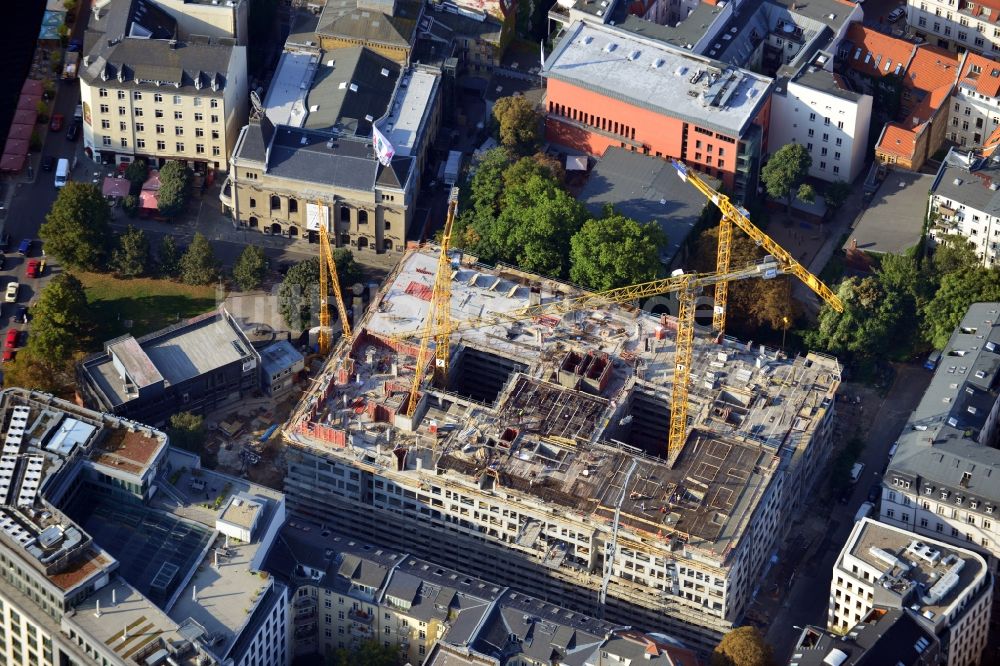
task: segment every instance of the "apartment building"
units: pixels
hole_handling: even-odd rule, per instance
[[[875,607],[844,635],[828,631],[823,628],[809,625],[803,628],[787,666],[829,666],[834,663],[844,666],[861,666],[881,664],[893,664],[897,666],[940,666],[945,663],[940,643],[936,635],[921,622],[916,612],[908,608],[892,609]]]
[[[320,49],[331,50],[354,46],[364,46],[402,65],[408,64],[417,33],[417,28],[425,12],[423,2],[411,0],[357,0],[353,2],[327,2],[321,11],[315,33]]]
[[[435,664],[459,665],[504,657],[502,663],[541,666],[557,663],[626,664],[639,657],[655,666],[682,663],[697,666],[697,657],[676,639],[647,634],[562,608],[517,590],[393,550],[332,533],[325,525],[296,518],[280,531],[280,544],[265,563],[269,570],[292,589],[294,653],[303,658],[339,649],[352,650],[371,640],[400,650],[401,661],[428,666]]]
[[[980,663],[986,641],[992,602],[993,577],[983,556],[966,549],[953,547],[935,539],[915,537],[910,531],[865,518],[855,524],[834,565],[828,612],[828,628],[843,635],[860,623],[875,607],[914,611],[916,620],[937,636],[942,647],[942,664],[957,666]]]
[[[612,145],[658,157],[679,159],[721,181],[738,200],[755,197],[761,159],[766,148],[772,79],[709,58],[678,50],[655,39],[643,37],[616,27],[578,22],[569,27],[545,63],[542,73],[546,80],[546,136],[548,141],[599,157]],[[664,89],[674,90],[674,94],[662,96]]]
[[[948,139],[962,147],[974,150],[983,147],[990,135],[1000,127],[1000,65],[996,61],[974,53],[969,53],[963,59],[960,78],[950,101],[950,118],[948,130]]]
[[[92,12],[79,77],[84,119],[83,132],[86,154],[107,163],[123,163],[142,157],[155,167],[169,160],[182,160],[196,167],[228,170],[229,157],[247,114],[247,93],[246,48],[231,38],[191,36],[181,40],[179,25],[172,15],[147,0],[114,0]]]
[[[300,51],[284,53],[262,110],[240,133],[233,154],[233,169],[219,194],[223,208],[237,224],[266,234],[316,238],[322,223],[338,247],[350,247],[353,251],[402,254],[426,160],[440,124],[442,100],[440,72],[421,66],[403,68],[367,47],[352,47],[326,52]],[[388,164],[383,164],[375,153],[372,138],[376,125],[396,150]]]
[[[250,0],[145,0],[153,3],[175,20],[177,24],[179,39],[186,40],[194,36],[235,39],[237,44],[247,46],[247,23]]]
[[[1000,302],[971,304],[942,353],[941,359],[927,390],[905,426],[896,451],[883,478],[880,520],[894,526],[988,555],[990,571],[995,573],[1000,544],[996,514],[1000,501],[1000,488],[992,474],[1000,465],[1000,452],[997,448],[998,380],[1000,372]]]
[[[773,152],[790,143],[798,143],[806,147],[812,159],[809,175],[824,180],[853,182],[864,168],[866,162],[873,96],[850,89],[840,75],[830,71],[835,58],[826,53],[818,51],[812,60],[807,62],[781,86],[775,89],[771,104],[771,129],[769,139],[769,151]]]
[[[698,333],[692,376],[694,428],[682,452],[665,455],[675,321],[614,307],[537,318],[522,325],[474,327],[455,334],[449,381],[441,390],[423,382],[412,416],[407,416],[416,343],[401,342],[425,316],[437,258],[434,248],[406,253],[374,300],[376,304],[357,325],[352,345],[338,348],[286,427],[288,472],[284,483],[292,511],[357,538],[379,543],[490,580],[518,580],[535,595],[588,615],[601,609],[612,622],[661,627],[706,650],[743,617],[758,579],[793,510],[809,491],[828,454],[840,365],[834,359],[814,354],[790,359],[770,349]],[[484,308],[500,313],[574,296],[574,288],[506,267],[492,269],[469,260],[456,264],[451,293],[457,319],[478,317]],[[581,324],[588,332],[570,345],[559,341],[575,339]]]
[[[959,53],[968,52],[980,53],[988,57],[996,57],[1000,49],[1000,4],[992,0],[907,0],[907,23],[914,31],[916,36],[931,44]]]
[[[977,256],[986,268],[1000,264],[1000,204],[996,183],[1000,184],[1000,165],[995,154],[985,158],[981,153],[962,152],[953,147],[942,162],[935,177],[930,191],[929,212],[931,216],[929,238],[936,243],[948,235],[959,235],[967,239],[974,245]]]
[[[285,514],[281,494],[200,468],[198,456],[169,448],[165,434],[134,422],[91,411],[49,396],[11,387],[0,393],[0,425],[3,439],[0,471],[0,659],[6,663],[54,665],[99,663],[124,666],[170,660],[182,666],[261,666],[290,662],[287,590],[283,583],[258,573]],[[216,498],[209,504],[202,494]]]

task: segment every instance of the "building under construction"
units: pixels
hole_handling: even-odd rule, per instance
[[[351,339],[342,341],[286,426],[288,472],[285,488],[290,510],[352,534],[492,580],[505,581],[559,604],[620,623],[673,634],[693,647],[708,648],[743,616],[792,513],[812,485],[830,450],[834,402],[842,371],[836,359],[816,354],[791,358],[775,350],[697,330],[690,378],[688,438],[680,451],[667,452],[676,321],[631,306],[611,305],[513,322],[492,315],[581,295],[579,288],[505,267],[494,268],[452,258],[450,367],[446,386],[434,387],[428,372],[408,417],[420,330],[425,328],[438,260],[436,251],[429,248],[409,252],[390,275]],[[497,322],[473,327],[460,323],[469,320]]]

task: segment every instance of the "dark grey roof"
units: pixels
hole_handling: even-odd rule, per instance
[[[695,44],[702,38],[711,24],[723,10],[721,6],[704,3],[700,3],[694,7],[688,17],[674,25],[661,25],[655,22],[644,19],[629,12],[629,3],[621,3],[616,14],[621,17],[615,23],[623,29],[639,35],[667,43],[683,49]]]
[[[994,189],[990,186],[1000,185],[1000,162],[988,159],[971,159],[964,153],[952,148],[943,162],[933,182],[931,192],[992,216],[1000,216],[1000,189]]]
[[[654,222],[659,223],[668,239],[668,246],[664,253],[664,262],[669,264],[681,248],[700,216],[707,202],[700,193],[679,179],[673,167],[665,160],[643,155],[618,147],[610,147],[597,163],[579,197],[593,215],[601,215],[605,206],[611,204],[617,212],[643,223]],[[710,177],[702,176],[711,185],[718,185]]]
[[[936,655],[939,650],[938,640],[932,632],[923,627],[912,610],[906,609],[881,610],[877,609],[845,636],[834,635],[815,627],[805,628],[794,651],[792,662],[798,666],[825,666],[832,663],[837,663],[843,666],[883,666],[889,664],[900,666],[917,666],[929,663],[939,663],[931,655]],[[846,658],[832,661],[827,659],[835,650],[840,651]]]
[[[792,81],[815,90],[821,91],[847,101],[856,102],[862,98],[862,94],[844,88],[833,73],[823,69],[819,69],[807,64]]]
[[[234,150],[234,155],[243,160],[255,162],[262,165],[266,164],[267,149],[274,132],[274,126],[265,114],[261,114],[260,118],[251,118],[247,126],[243,128]]]
[[[177,36],[176,20],[151,0],[113,0],[101,8],[93,10],[87,27],[89,31],[102,36],[105,42],[123,39],[130,36],[141,37],[152,39],[171,39]]]
[[[317,111],[310,111],[305,120],[305,128],[326,130],[335,129],[362,137],[370,137],[373,120],[382,116],[388,108],[401,68],[399,64],[365,47],[357,46],[324,52],[306,98],[306,107]]]
[[[329,134],[285,127],[277,128],[273,142],[267,167],[268,173],[283,178],[343,187],[363,191],[371,190],[374,186],[379,163],[375,159],[370,141],[343,137],[331,138]]]
[[[968,310],[943,351],[930,384],[900,435],[898,448],[883,480],[890,485],[897,477],[916,484],[916,490],[973,511],[972,501],[979,501],[976,511],[983,512],[1000,504],[1000,473],[992,474],[1000,469],[1000,450],[988,446],[991,433],[982,431],[997,401],[1000,372],[1000,302],[974,303]]]
[[[380,588],[385,581],[389,572],[389,568],[360,556],[351,554],[342,554],[337,571],[338,575],[358,585],[375,589]]]
[[[391,16],[371,9],[362,9],[351,3],[332,3],[327,5],[321,17],[316,31],[318,35],[360,41],[371,44],[381,44],[398,47],[407,48],[412,45],[416,33],[417,21],[421,11],[421,3],[410,0],[401,0],[396,3],[395,13]]]
[[[933,182],[934,176],[899,170],[891,170],[882,182],[845,245],[850,248],[856,238],[858,249],[871,252],[900,254],[920,242],[927,205],[927,196]]]
[[[117,81],[116,86],[151,88],[166,94],[182,89],[196,89],[206,96],[222,96],[231,59],[233,47],[231,40],[216,40],[200,39],[196,42],[181,42],[127,38],[107,48],[96,47],[100,55],[91,55],[89,65],[83,68],[80,76],[90,84],[99,86],[102,81]]]
[[[467,38],[472,37],[481,41],[499,46],[502,30],[502,25],[494,16],[488,15],[481,21],[462,15],[444,11],[440,12],[429,12],[425,15],[430,21],[429,30],[440,38],[450,39],[456,35]]]

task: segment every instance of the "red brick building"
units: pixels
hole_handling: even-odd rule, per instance
[[[657,157],[680,159],[717,179],[741,201],[754,197],[761,158],[766,148],[771,86],[771,79],[703,57],[682,52],[609,26],[578,23],[572,26],[547,60],[543,73],[546,77],[546,136],[550,142],[600,157],[609,146],[617,146]]]

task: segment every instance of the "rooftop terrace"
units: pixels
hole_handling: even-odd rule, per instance
[[[649,534],[677,534],[720,554],[738,541],[745,517],[755,506],[777,466],[779,447],[805,447],[839,383],[839,364],[816,354],[788,359],[777,351],[726,339],[717,345],[706,332],[698,332],[691,378],[693,432],[682,452],[670,461],[664,461],[674,352],[672,317],[656,317],[629,306],[604,306],[560,316],[546,315],[522,322],[460,327],[454,336],[449,386],[440,390],[426,385],[411,426],[403,415],[412,381],[414,345],[395,337],[421,327],[436,260],[433,248],[406,254],[362,321],[352,349],[341,348],[331,358],[313,393],[307,396],[286,432],[294,444],[342,453],[357,462],[413,475],[437,468],[476,483],[482,490],[500,486],[582,514],[608,518],[621,497],[630,463],[639,462],[625,489],[622,522]],[[575,287],[508,269],[456,262],[452,282],[452,321],[483,318],[524,307],[534,298],[549,304],[578,293]],[[541,526],[524,525],[517,542],[530,546]]]

